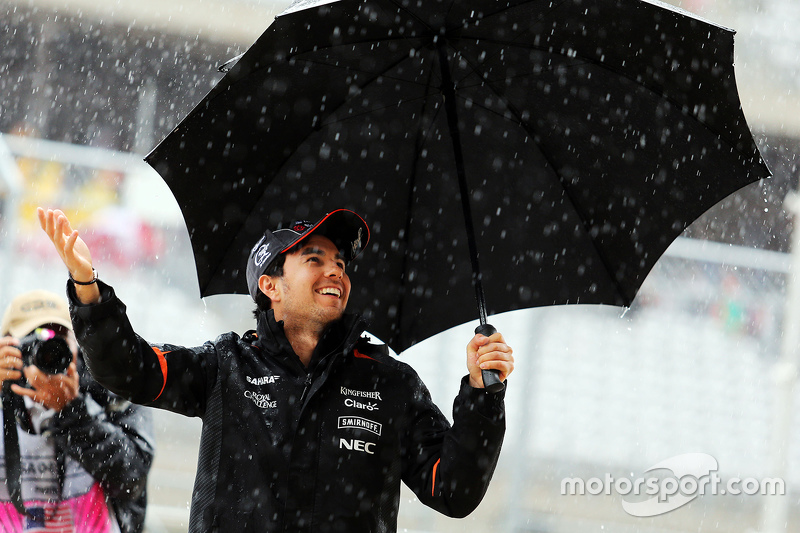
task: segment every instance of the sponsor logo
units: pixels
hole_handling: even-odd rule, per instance
[[[263,244],[258,250],[255,255],[254,259],[254,263],[259,267],[263,265],[270,257],[272,254],[268,249],[270,244]]]
[[[265,376],[257,378],[249,377],[251,376],[246,376],[246,381],[251,384],[256,385],[272,384],[276,383],[280,376],[275,375],[273,376]]]
[[[374,454],[375,443],[360,440],[352,439],[348,439],[340,438],[339,448],[354,451],[370,454]]]
[[[379,410],[377,404],[372,402],[363,403],[359,401],[348,398],[343,402],[346,407],[353,407],[370,411],[375,411]]]
[[[311,225],[309,222],[305,221],[299,221],[301,222],[297,222],[293,225],[292,230],[298,233],[302,233],[306,231]]]
[[[362,238],[363,228],[359,228],[357,238],[352,243],[351,248],[351,255],[355,256],[362,246]]]
[[[254,404],[260,408],[265,409],[273,409],[277,408],[277,402],[272,400],[271,399],[270,395],[253,392],[248,390],[244,392],[244,396],[254,402]]]
[[[349,396],[366,398],[375,399],[381,401],[380,392],[378,391],[362,391],[350,389],[341,386],[340,390],[341,394],[345,396]]]
[[[382,424],[361,417],[349,416],[340,416],[338,419],[338,428],[343,429],[348,428],[363,429],[371,432],[378,436],[381,436]]]
[[[252,248],[250,252],[251,254],[254,253],[257,248],[262,244],[266,237],[267,236],[262,236],[259,240]]]

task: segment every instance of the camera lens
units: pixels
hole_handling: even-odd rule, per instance
[[[72,354],[66,341],[60,337],[54,337],[39,344],[33,355],[33,363],[43,371],[52,374],[65,373],[69,365],[72,361]]]
[[[65,373],[73,359],[73,355],[65,339],[49,328],[37,328],[36,330],[20,340],[20,348],[24,365],[35,365],[45,372],[51,374]]]

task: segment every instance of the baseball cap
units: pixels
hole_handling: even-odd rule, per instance
[[[259,292],[258,280],[281,253],[285,252],[311,234],[320,234],[330,239],[338,249],[342,250],[346,261],[352,261],[365,247],[369,240],[369,229],[365,221],[355,212],[345,209],[339,209],[326,214],[316,222],[298,221],[276,230],[267,230],[251,251],[247,263],[246,274],[249,293],[254,300]]]
[[[42,290],[34,290],[18,296],[7,307],[0,325],[0,335],[4,336],[9,335],[16,337],[23,337],[35,329],[45,324],[57,324],[72,329],[72,325],[68,305],[64,299],[53,293]]]

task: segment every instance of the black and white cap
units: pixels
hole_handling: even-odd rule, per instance
[[[352,211],[344,209],[338,209],[327,214],[315,223],[307,221],[296,221],[284,228],[273,230],[267,230],[260,240],[255,244],[250,253],[247,264],[246,274],[249,293],[254,300],[259,292],[258,280],[279,255],[285,252],[313,233],[319,234],[329,238],[343,253],[346,261],[352,261],[366,246],[369,240],[369,229],[366,223],[359,215]]]

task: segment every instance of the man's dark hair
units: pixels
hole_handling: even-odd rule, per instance
[[[301,241],[285,252],[278,255],[272,264],[270,264],[263,274],[272,277],[282,277],[284,273],[284,266],[287,254],[293,253],[299,250],[304,243]],[[256,307],[253,312],[255,318],[257,318],[260,312],[265,312],[271,308],[271,300],[259,289],[255,299]]]

